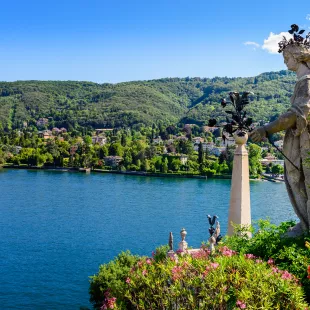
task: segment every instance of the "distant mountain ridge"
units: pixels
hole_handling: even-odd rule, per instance
[[[65,127],[69,129],[79,126],[90,126],[94,128],[109,127],[128,127],[160,123],[169,124],[178,122],[204,124],[211,116],[221,118],[223,114],[222,109],[219,103],[222,97],[226,97],[230,91],[251,91],[255,94],[252,99],[256,102],[251,104],[248,110],[255,120],[267,121],[288,109],[296,78],[295,74],[284,70],[277,72],[266,72],[255,77],[239,78],[216,77],[212,78],[165,78],[156,80],[125,82],[116,84],[68,81],[30,81],[0,82],[0,128],[7,129],[21,128],[26,121],[28,125],[34,125],[37,119],[43,117],[51,119],[50,126]]]

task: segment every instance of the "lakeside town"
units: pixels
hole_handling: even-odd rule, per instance
[[[25,121],[22,130],[15,130],[0,133],[0,163],[6,167],[28,167],[61,168],[96,169],[125,172],[126,171],[152,173],[215,176],[230,176],[232,169],[233,152],[235,148],[235,140],[222,132],[221,127],[226,123],[221,123],[218,127],[200,126],[194,124],[142,127],[138,130],[127,128],[106,128],[100,129],[82,128],[78,131],[69,131],[65,128],[52,127],[53,118],[38,118],[36,123],[29,126]],[[251,177],[258,178],[264,177],[282,180],[284,160],[271,144],[266,141],[259,145],[248,143],[250,171]],[[283,146],[283,136],[277,135],[274,144],[281,150]]]

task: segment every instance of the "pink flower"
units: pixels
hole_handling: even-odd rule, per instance
[[[310,279],[310,264],[307,268],[307,275],[308,273],[307,278]]]
[[[208,272],[208,270],[207,270],[203,272],[202,275],[203,278],[207,276]]]
[[[222,254],[222,255],[230,257],[235,254],[236,254],[236,252],[228,248],[229,247],[224,246],[224,247],[219,249],[219,250]]]
[[[217,263],[211,263],[210,266],[214,269],[218,268],[219,264]]]
[[[236,303],[236,306],[241,309],[245,309],[246,308],[246,304],[241,301],[238,300]]]
[[[189,264],[187,261],[184,261],[182,265],[182,266],[186,267],[190,265]]]
[[[272,272],[274,273],[278,273],[279,271],[280,270],[276,267],[272,267]]]
[[[182,267],[178,266],[174,266],[171,271],[172,273],[172,279],[175,281],[181,278],[182,274]]]
[[[271,265],[275,262],[274,261],[272,258],[268,258],[270,259],[266,262],[270,265]]]
[[[143,264],[143,262],[142,261],[138,261],[138,265],[140,268]]]
[[[114,297],[110,298],[107,300],[107,303],[108,309],[114,309],[115,304],[116,302],[116,298]]]
[[[114,297],[110,297],[110,292],[108,291],[107,290],[104,294],[105,298],[103,302],[103,304],[100,309],[100,310],[113,309],[114,309],[114,308],[116,304],[116,298]]]
[[[176,254],[180,254],[184,252],[183,251],[182,249],[178,249],[176,252]]]
[[[142,271],[143,276],[146,276],[147,275],[147,271],[145,270]]]
[[[200,249],[199,251],[193,252],[191,254],[192,257],[196,259],[200,259],[207,258],[209,256],[210,252],[209,250]]]
[[[131,279],[128,277],[127,276],[126,283],[129,284],[131,283]]]
[[[152,257],[156,256],[155,255],[155,252],[153,250],[152,252]]]
[[[149,257],[146,261],[147,264],[150,265],[152,264],[151,258],[150,260]]]
[[[104,295],[105,297],[106,298],[110,297],[110,289],[106,290],[108,291],[105,291]]]
[[[244,254],[245,258],[251,259],[255,259],[257,257],[255,255],[251,254],[245,254],[245,256]]]
[[[264,262],[260,259],[256,259],[256,263],[261,263]]]
[[[281,277],[283,279],[287,279],[285,280],[292,279],[292,276],[288,271],[284,271]]]

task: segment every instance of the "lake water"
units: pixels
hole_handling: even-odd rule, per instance
[[[170,230],[174,235],[175,245],[180,241],[179,232],[184,226],[188,232],[187,239],[189,246],[198,247],[202,240],[207,240],[208,236],[207,214],[218,214],[223,234],[226,232],[229,202],[230,180],[173,179],[130,176],[107,174],[90,174],[44,171],[9,170],[1,169],[0,177],[0,309],[78,309],[82,306],[91,307],[88,300],[89,276],[97,273],[99,265],[112,259],[121,251],[128,249],[135,254],[148,255],[158,246],[167,243]],[[290,219],[296,219],[290,203],[283,183],[251,182],[251,196],[252,218],[256,219],[269,217],[275,223]]]

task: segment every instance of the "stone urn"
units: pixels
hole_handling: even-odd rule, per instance
[[[179,249],[180,251],[184,251],[187,250],[188,245],[186,241],[185,242],[185,238],[187,234],[186,230],[183,227],[180,233],[182,241],[180,242],[179,243]]]
[[[248,136],[247,132],[240,130],[236,131],[233,135],[233,136],[235,140],[236,144],[241,145],[246,144],[247,140],[248,140]]]

